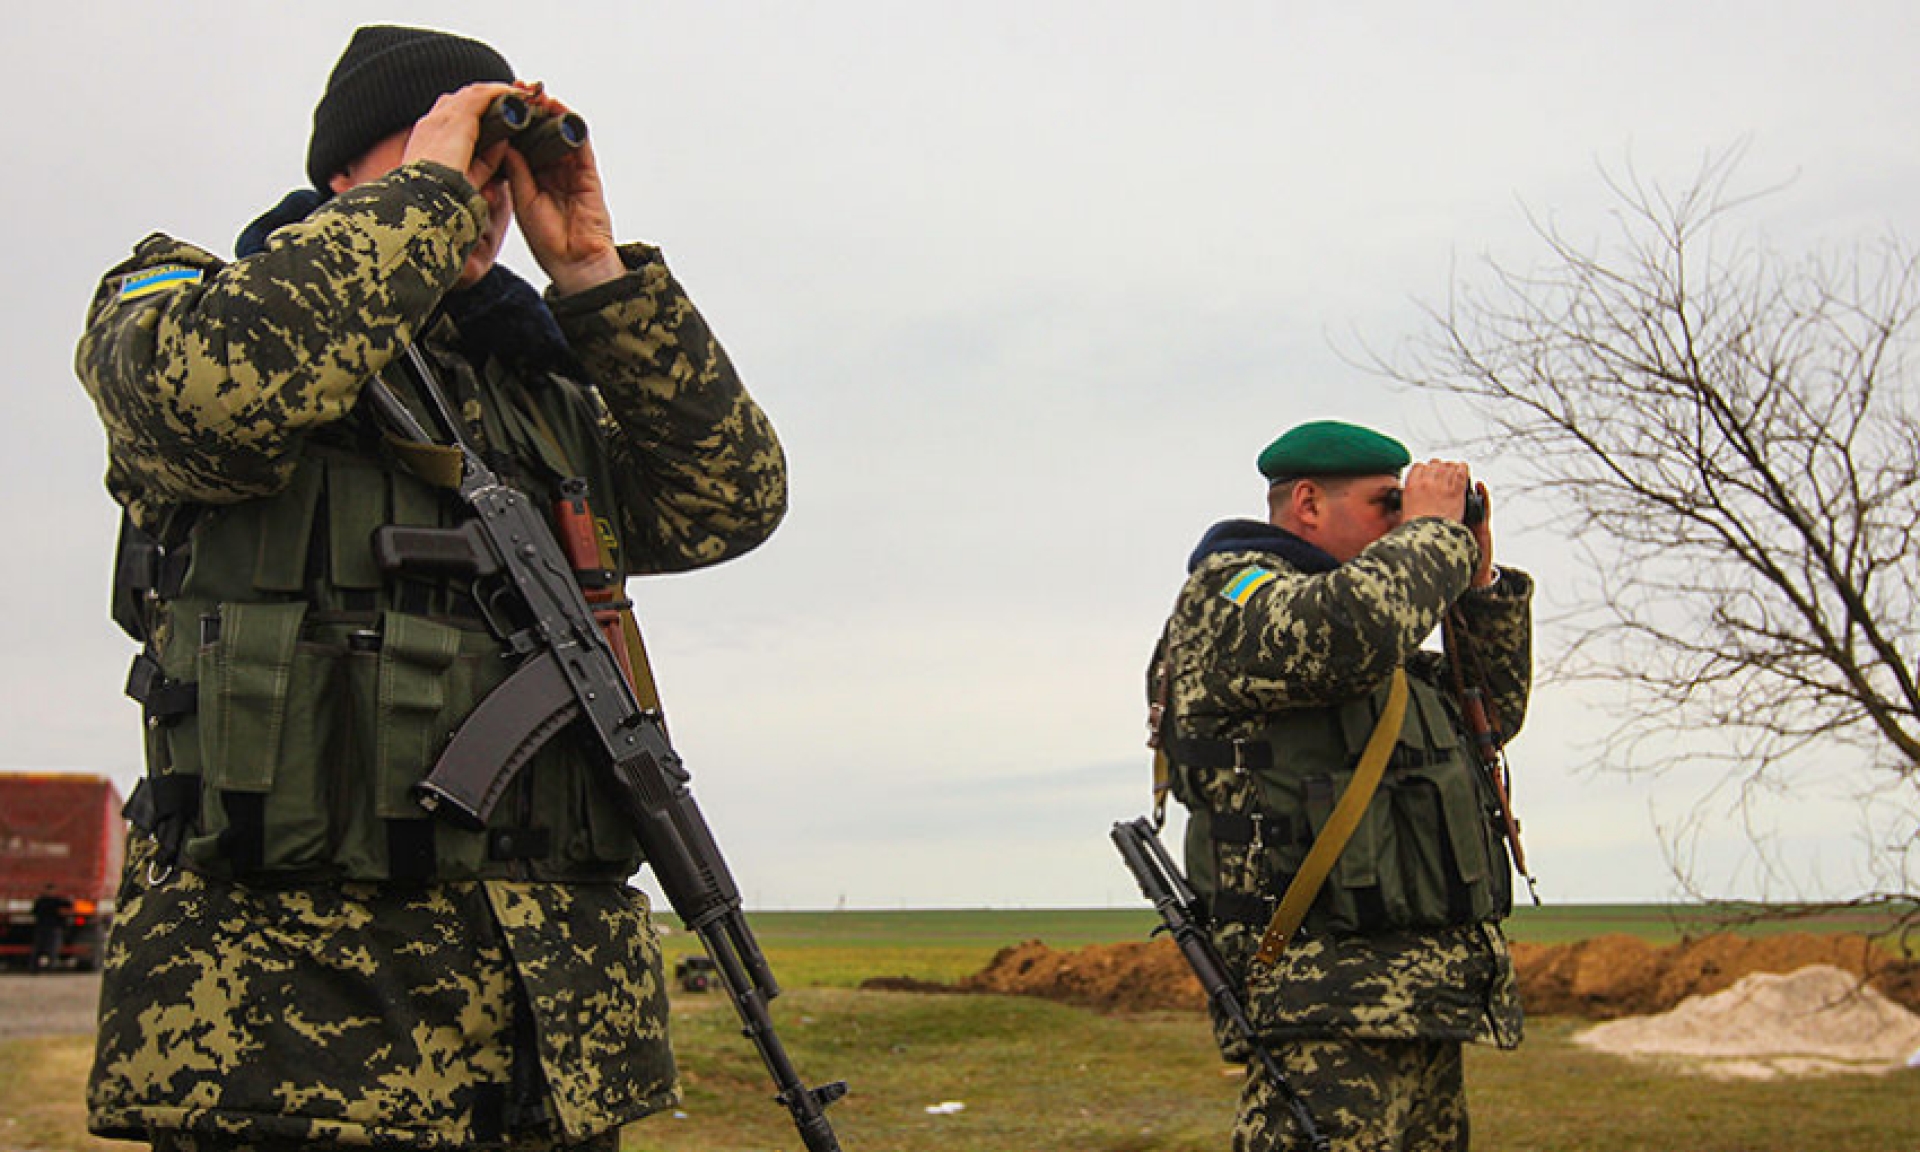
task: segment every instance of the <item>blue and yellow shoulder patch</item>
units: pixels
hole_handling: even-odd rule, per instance
[[[162,265],[132,274],[122,280],[118,290],[120,301],[128,301],[199,282],[203,277],[202,270],[180,265]]]
[[[1234,577],[1222,592],[1223,596],[1237,605],[1244,605],[1249,598],[1262,587],[1276,580],[1277,573],[1258,566],[1250,566]]]

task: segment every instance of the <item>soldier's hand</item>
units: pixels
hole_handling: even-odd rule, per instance
[[[1402,483],[1402,520],[1408,521],[1424,516],[1437,517],[1459,521],[1464,518],[1465,496],[1471,479],[1467,465],[1451,461],[1431,460],[1409,466]]]
[[[516,90],[514,85],[484,82],[474,84],[441,96],[427,113],[413,126],[405,146],[402,163],[427,159],[464,173],[475,188],[483,189],[493,180],[508,149],[506,141],[499,141],[476,154],[481,118],[498,96]]]
[[[1484,482],[1474,482],[1474,487],[1480,495],[1486,513],[1471,529],[1479,546],[1479,560],[1471,581],[1473,588],[1485,587],[1494,582],[1493,540],[1491,524],[1493,511],[1490,495]]]
[[[570,295],[625,274],[626,269],[618,251],[604,189],[591,139],[535,170],[518,151],[509,151],[503,162],[520,230],[537,262],[550,277],[559,296]],[[565,104],[536,87],[521,93],[543,110],[558,116],[569,111]]]

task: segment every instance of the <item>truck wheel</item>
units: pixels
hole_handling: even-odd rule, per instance
[[[74,960],[74,969],[83,972],[93,972],[100,968],[104,935],[100,931],[92,930],[87,933],[82,942],[82,946]]]

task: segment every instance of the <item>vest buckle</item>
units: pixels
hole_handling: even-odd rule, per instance
[[[1231,740],[1233,770],[1242,777],[1272,770],[1275,760],[1271,744],[1263,737]]]

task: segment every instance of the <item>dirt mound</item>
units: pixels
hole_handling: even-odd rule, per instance
[[[970,992],[1030,995],[1116,1012],[1164,1009],[1204,1009],[1206,998],[1182,955],[1171,939],[1091,946],[1072,952],[1056,952],[1036,940],[1000,950],[984,970],[960,981],[957,988]]]
[[[1863,937],[1793,933],[1751,939],[1719,934],[1662,948],[1628,936],[1607,936],[1556,946],[1514,944],[1523,1003],[1535,1015],[1572,1015],[1596,1020],[1664,1012],[1688,998],[1721,992],[1753,972],[1787,973],[1812,965],[1828,965],[1868,983],[1893,1002],[1920,1011],[1920,965],[1898,962]],[[951,987],[958,991],[1037,996],[1111,1012],[1205,1008],[1205,998],[1173,942],[1164,938],[1058,952],[1035,940],[1001,950],[984,969]],[[902,987],[898,982],[869,981],[867,987]]]
[[[1688,998],[1669,1011],[1656,1015],[1619,1019],[1596,1025],[1577,1035],[1577,1042],[1600,1050],[1633,1057],[1688,1057],[1688,1067],[1712,1075],[1758,1078],[1782,1075],[1848,1072],[1892,1072],[1904,1066],[1908,1054],[1920,1049],[1920,1017],[1860,983],[1858,975],[1830,965],[1811,965],[1785,975],[1761,972],[1743,977],[1721,992]]]
[[[1668,1011],[1688,998],[1722,992],[1752,973],[1788,973],[1813,965],[1830,966],[1869,983],[1894,1002],[1920,1009],[1920,973],[1913,964],[1900,963],[1864,936],[1788,933],[1750,938],[1721,933],[1658,948],[1630,936],[1608,935],[1569,944],[1549,946],[1516,943],[1512,946],[1523,1002],[1529,1012],[1541,1015],[1574,1015],[1598,1020]]]

